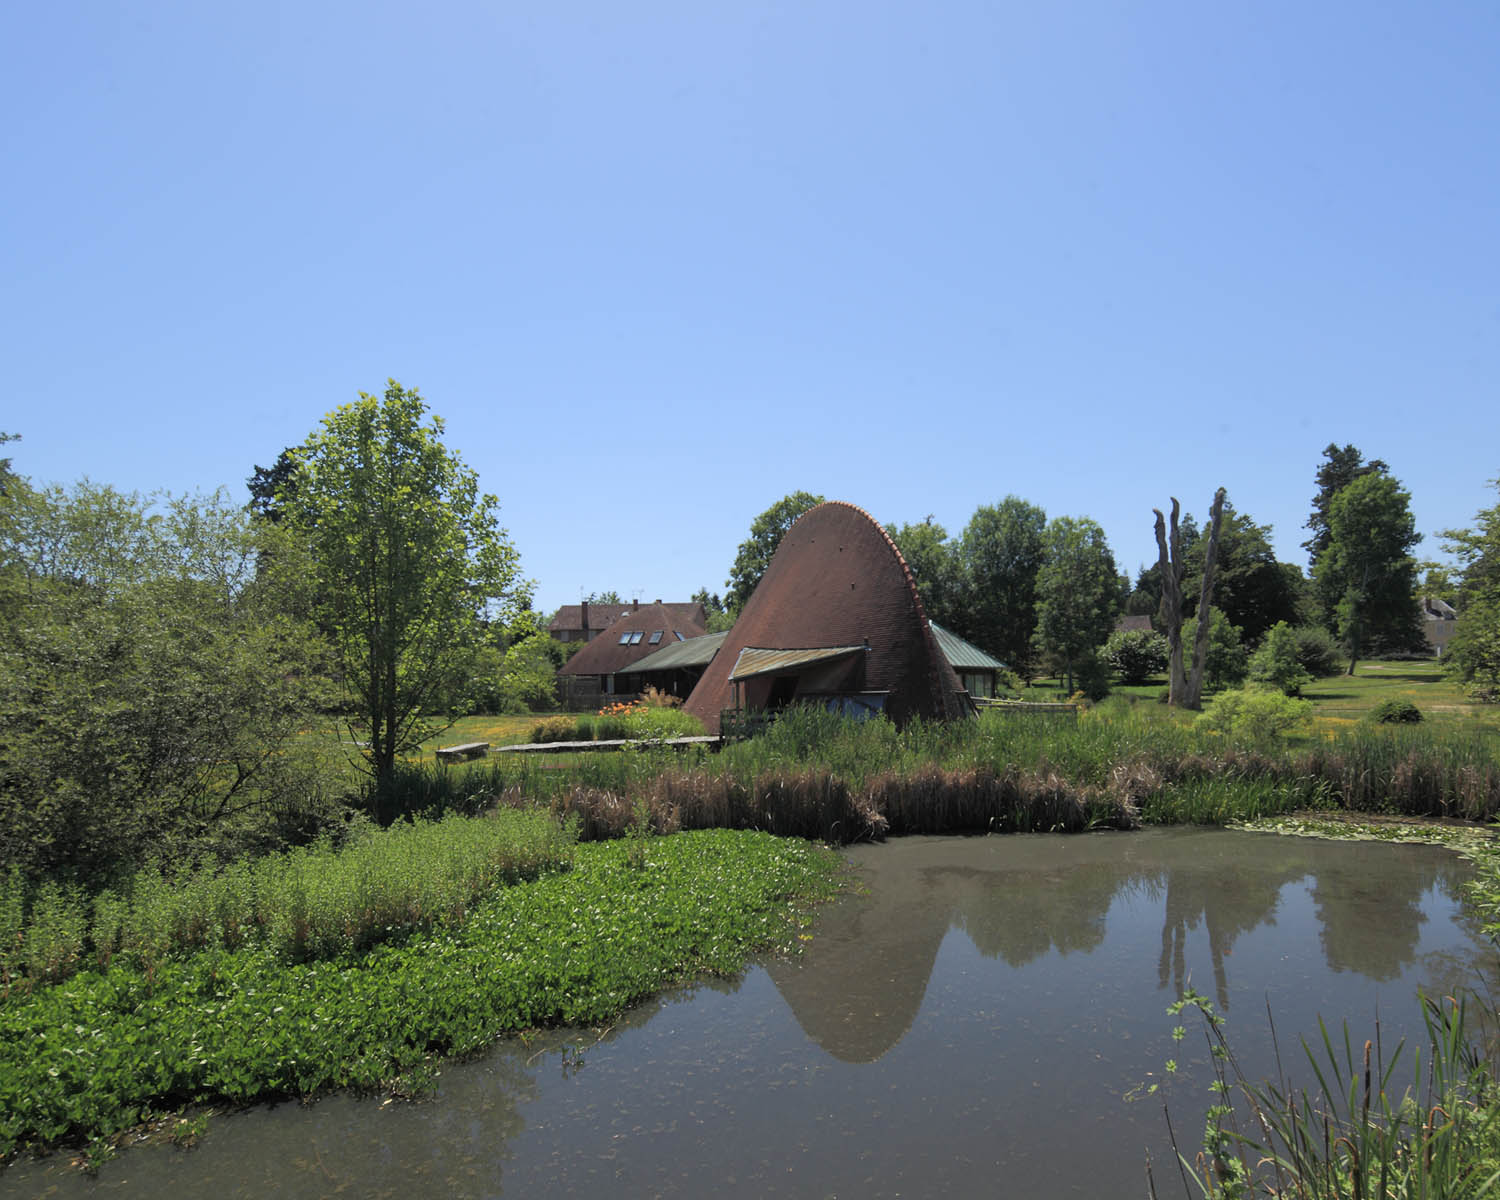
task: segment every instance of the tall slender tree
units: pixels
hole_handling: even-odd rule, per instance
[[[1314,578],[1320,594],[1332,600],[1335,631],[1350,657],[1346,674],[1352,675],[1361,653],[1372,644],[1388,650],[1421,650],[1425,644],[1416,589],[1417,562],[1410,552],[1420,541],[1409,507],[1410,496],[1391,476],[1383,473],[1365,473],[1336,493],[1329,508],[1329,542],[1315,563]]]
[[[1046,561],[1036,576],[1037,622],[1034,638],[1037,648],[1054,660],[1069,692],[1074,690],[1075,678],[1094,652],[1108,640],[1119,609],[1120,597],[1115,562],[1101,527],[1089,518],[1057,517],[1046,525]]]
[[[529,584],[520,579],[518,556],[496,519],[497,498],[480,492],[476,473],[442,443],[443,425],[416,392],[391,380],[383,396],[366,395],[329,413],[299,453],[296,490],[278,496],[288,525],[306,540],[314,570],[319,623],[329,639],[357,714],[349,723],[373,774],[382,780],[392,772],[397,758],[446,725],[432,707],[463,678],[469,658],[482,640],[484,618],[507,623],[515,609],[529,606]]]

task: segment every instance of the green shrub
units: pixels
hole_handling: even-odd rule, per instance
[[[1333,636],[1325,629],[1319,626],[1302,626],[1295,629],[1297,641],[1297,657],[1301,666],[1314,678],[1324,678],[1338,675],[1342,670],[1342,651]]]
[[[623,718],[628,737],[658,739],[702,735],[705,731],[701,722],[695,717],[676,707],[636,705]]]
[[[1216,688],[1237,685],[1244,680],[1247,668],[1247,654],[1241,643],[1240,631],[1219,608],[1211,607],[1208,645],[1205,660],[1205,676],[1208,686]],[[1197,627],[1196,617],[1184,622],[1181,635],[1185,667],[1190,667]]]
[[[1310,701],[1294,699],[1278,691],[1250,687],[1220,693],[1195,720],[1194,727],[1253,741],[1268,741],[1289,733],[1305,730],[1310,726],[1313,706]]]
[[[559,716],[546,719],[533,726],[530,739],[534,743],[544,743],[579,740],[588,740],[588,736],[581,733],[580,728],[582,720],[576,721],[571,717]]]
[[[1300,695],[1302,686],[1311,681],[1312,675],[1300,664],[1296,631],[1284,621],[1279,621],[1268,630],[1262,643],[1249,660],[1249,676],[1252,681],[1276,688],[1286,695],[1295,696]]]
[[[1102,652],[1105,662],[1119,674],[1123,683],[1133,685],[1145,683],[1149,677],[1165,670],[1169,660],[1169,645],[1166,638],[1157,633],[1141,630],[1118,630],[1109,637]]]
[[[631,736],[629,729],[623,716],[610,714],[594,717],[594,739],[600,741],[607,741],[624,739]]]
[[[1422,712],[1410,701],[1393,697],[1383,701],[1370,712],[1368,718],[1372,723],[1393,724],[1419,723],[1423,720]]]

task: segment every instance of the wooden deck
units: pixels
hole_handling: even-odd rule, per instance
[[[492,753],[543,754],[561,754],[615,751],[634,745],[643,745],[683,749],[693,746],[705,746],[714,750],[720,745],[720,739],[712,734],[664,739],[620,739],[554,742],[497,746]]]

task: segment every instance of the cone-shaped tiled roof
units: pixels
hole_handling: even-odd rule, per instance
[[[808,510],[783,537],[765,573],[721,649],[684,705],[712,731],[718,728],[720,712],[734,702],[729,675],[743,648],[790,649],[869,645],[864,674],[865,689],[889,692],[885,712],[899,724],[917,715],[927,718],[957,717],[968,712],[957,677],[936,646],[907,564],[885,530],[865,511],[848,503],[828,502]]]

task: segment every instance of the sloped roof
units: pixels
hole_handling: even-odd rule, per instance
[[[653,604],[626,611],[594,639],[582,647],[561,669],[562,674],[582,675],[619,673],[633,668],[634,664],[655,653],[669,643],[700,637],[706,632],[702,604]],[[622,644],[621,635],[640,633],[640,638]],[[652,635],[659,632],[662,636],[652,645]]]
[[[591,602],[588,606],[588,627],[583,626],[583,604],[562,605],[548,624],[548,631],[602,630],[631,608],[629,603],[614,603],[604,604]]]
[[[1006,670],[1005,665],[981,649],[933,621],[928,622],[940,650],[954,670]]]
[[[665,646],[635,663],[629,668],[634,672],[651,672],[705,666],[711,661],[728,635],[728,631],[702,635],[679,642],[674,639],[671,645]]]
[[[766,674],[773,674],[865,652],[867,647],[860,645],[797,649],[778,649],[747,647],[740,651],[729,678],[736,681]]]
[[[722,648],[695,687],[684,708],[716,731],[721,711],[732,704],[731,669],[744,649],[870,646],[865,661],[864,688],[889,692],[885,711],[899,724],[917,715],[934,718],[964,715],[968,710],[957,677],[937,647],[905,560],[885,531],[866,511],[848,503],[828,502],[808,510],[784,535],[765,573]]]

